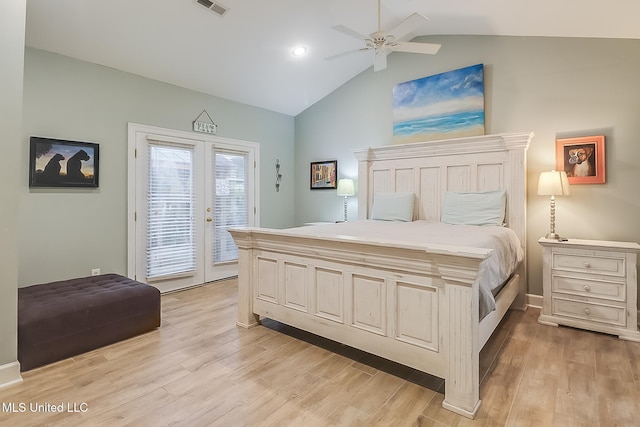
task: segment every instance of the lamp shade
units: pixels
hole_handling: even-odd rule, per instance
[[[542,172],[539,177],[537,195],[558,196],[564,196],[570,194],[569,184],[566,172],[551,170],[553,171]]]
[[[351,196],[355,195],[354,182],[352,179],[341,179],[338,181],[337,190],[337,195],[340,196]]]

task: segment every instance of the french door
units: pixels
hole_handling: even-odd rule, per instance
[[[256,188],[255,181],[258,144],[248,142],[131,124],[129,128],[130,171],[129,200],[129,275],[140,281],[157,286],[163,293],[237,275],[237,249],[228,231],[228,227],[258,225]]]

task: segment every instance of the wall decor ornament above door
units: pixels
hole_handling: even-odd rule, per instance
[[[205,109],[201,112],[193,122],[193,131],[198,132],[210,134],[216,134],[217,130],[217,124],[213,121],[211,117]]]

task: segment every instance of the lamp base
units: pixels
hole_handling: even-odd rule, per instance
[[[560,235],[556,233],[548,233],[545,237],[546,239],[550,239],[555,240],[561,239]]]
[[[344,222],[347,222],[347,196],[344,196]]]

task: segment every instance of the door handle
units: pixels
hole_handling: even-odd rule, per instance
[[[211,222],[212,220],[212,218],[211,217],[207,217],[206,220],[207,222]]]

